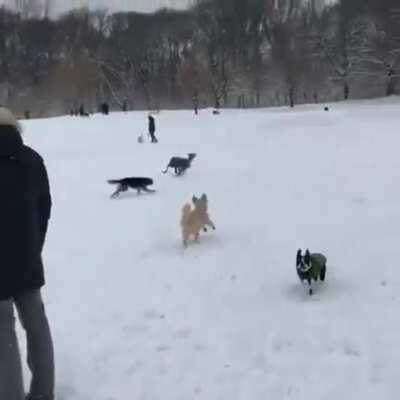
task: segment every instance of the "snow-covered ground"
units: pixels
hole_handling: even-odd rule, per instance
[[[398,399],[400,388],[400,186],[400,98],[332,104],[330,112],[323,112],[322,105],[245,111],[229,110],[216,117],[208,109],[196,116],[190,111],[165,111],[156,116],[159,144],[137,144],[137,136],[146,130],[146,113],[115,113],[108,117],[98,115],[85,119],[67,117],[24,122],[24,139],[44,156],[50,175],[54,206],[45,255],[48,284],[44,293],[56,347],[59,400],[281,400],[335,400]],[[182,250],[179,223],[182,205],[194,194],[208,193],[211,216],[218,230],[201,235],[201,243]],[[295,269],[295,253],[299,247],[325,253],[328,258],[327,280],[310,299],[304,286],[300,286]],[[156,194],[138,196],[133,191],[114,201],[108,198],[113,189],[105,180],[126,176],[149,176],[154,178]],[[190,151],[199,154],[185,177],[160,174],[171,155],[184,155]]]

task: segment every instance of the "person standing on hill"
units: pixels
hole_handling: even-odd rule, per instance
[[[199,98],[197,92],[193,95],[192,100],[193,106],[195,114],[196,115],[198,115],[199,103]]]
[[[52,338],[41,295],[41,289],[45,284],[42,258],[41,254],[44,246],[51,209],[51,200],[47,173],[42,157],[23,143],[20,132],[20,126],[14,115],[8,109],[0,108],[0,270],[0,400],[54,400],[54,356]],[[25,396],[23,382],[21,361],[15,328],[14,305],[18,312],[19,318],[26,333],[28,362],[31,373],[31,381],[29,393]]]
[[[148,122],[149,120],[148,127],[149,133],[151,138],[151,142],[153,143],[157,143],[158,141],[155,135],[156,128],[155,124],[155,120],[153,116],[150,113],[148,116]]]

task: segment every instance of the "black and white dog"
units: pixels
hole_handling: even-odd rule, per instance
[[[324,255],[317,253],[310,254],[308,248],[303,256],[301,251],[303,250],[299,249],[296,256],[296,268],[298,276],[301,282],[307,281],[309,285],[309,294],[312,295],[313,291],[311,285],[312,280],[316,282],[319,280],[324,282],[326,274],[326,267],[327,259]]]
[[[149,193],[154,193],[155,190],[148,189],[148,186],[153,185],[153,179],[145,177],[128,177],[123,179],[115,180],[108,180],[108,183],[118,185],[116,190],[111,196],[112,199],[118,197],[121,192],[126,192],[129,188],[136,189],[138,194],[140,194],[142,190]]]
[[[187,169],[191,167],[191,164],[196,155],[195,153],[188,153],[188,158],[174,157],[171,158],[166,168],[162,173],[166,174],[169,168],[173,168],[175,172],[176,175],[180,175],[184,173]]]

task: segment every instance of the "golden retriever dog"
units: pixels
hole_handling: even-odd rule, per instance
[[[208,214],[208,200],[206,194],[203,194],[200,199],[195,196],[194,195],[192,199],[194,206],[193,210],[190,204],[187,204],[183,207],[182,212],[181,224],[183,244],[186,249],[190,237],[193,236],[195,241],[198,242],[201,229],[202,230],[207,231],[207,226],[211,227],[214,231],[216,229],[214,224],[211,220]]]

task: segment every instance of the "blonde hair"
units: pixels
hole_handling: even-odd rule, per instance
[[[19,132],[21,132],[21,126],[14,114],[9,110],[7,108],[1,107],[0,108],[0,125],[11,126],[15,128]]]

